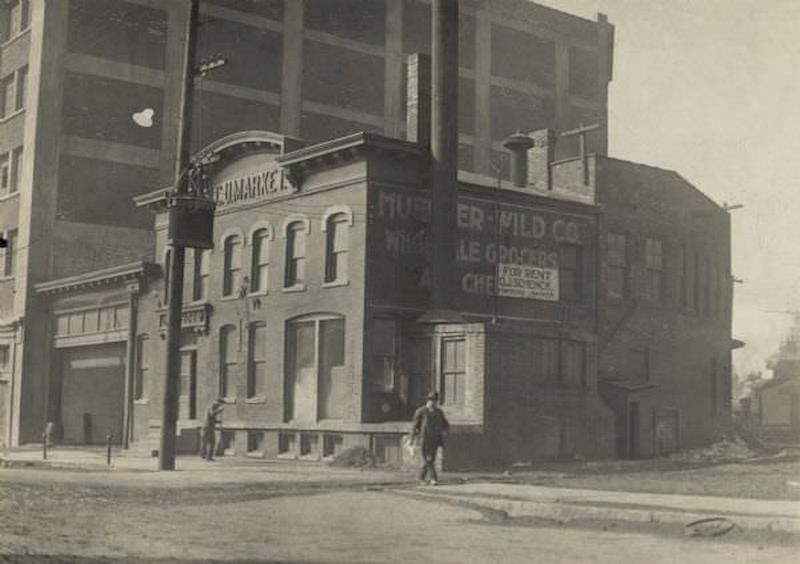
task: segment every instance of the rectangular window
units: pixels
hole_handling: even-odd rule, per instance
[[[7,242],[4,251],[4,257],[3,276],[8,277],[13,277],[15,273],[17,245],[17,229],[12,229],[7,232],[5,236]]]
[[[646,300],[655,303],[660,303],[663,298],[663,279],[664,273],[663,244],[660,239],[655,239],[647,238],[645,241],[645,281],[644,296]]]
[[[444,338],[442,341],[441,360],[442,372],[442,380],[441,384],[442,394],[442,402],[447,405],[463,405],[465,400],[466,373],[465,362],[466,351],[465,350],[465,338]]]
[[[10,116],[14,111],[15,106],[14,83],[14,75],[13,73],[5,77],[0,78],[0,119]]]
[[[537,339],[535,345],[536,357],[534,371],[537,379],[542,383],[554,385],[559,381],[559,342],[555,339]]]
[[[297,222],[290,224],[287,230],[286,270],[285,283],[285,287],[290,287],[302,284],[305,278],[305,255],[306,251],[305,228],[302,222]]]
[[[627,248],[627,235],[616,233],[607,233],[607,293],[610,297],[621,298],[627,296],[628,265]]]
[[[262,431],[249,431],[247,434],[247,454],[259,455],[263,453],[265,438],[265,433]]]
[[[347,280],[348,276],[347,270],[348,238],[348,229],[347,218],[343,214],[339,214],[327,219],[326,244],[325,282],[342,282]]]
[[[11,182],[10,155],[9,153],[0,154],[0,196],[10,193]]]
[[[11,151],[10,166],[9,193],[14,193],[18,191],[21,183],[21,168],[23,151],[23,147],[19,146]]]
[[[266,293],[268,289],[269,243],[268,237],[269,233],[266,229],[260,229],[253,234],[252,241],[252,256],[250,286],[250,291],[254,293]]]
[[[209,265],[210,251],[199,249],[193,249],[193,282],[192,297],[193,301],[202,301],[207,299],[208,293],[209,273],[210,269]]]
[[[581,248],[575,245],[562,245],[559,254],[559,285],[560,299],[564,301],[579,301],[581,298],[581,279],[582,265]]]
[[[25,108],[26,104],[28,77],[28,67],[24,66],[17,71],[16,80],[15,105],[15,110],[19,111]]]
[[[232,296],[240,289],[241,283],[242,249],[242,241],[239,236],[233,235],[226,238],[224,244],[224,257],[223,296]]]
[[[9,373],[10,369],[10,347],[7,345],[0,345],[0,378],[4,377]]]
[[[230,397],[234,391],[232,384],[236,365],[237,352],[235,338],[235,326],[227,325],[220,328],[220,370],[219,393],[221,397]]]
[[[265,395],[267,374],[266,363],[266,345],[267,337],[265,323],[254,323],[250,325],[248,351],[248,368],[247,391],[247,397],[251,398]]]
[[[29,0],[4,0],[0,5],[0,24],[2,24],[2,28],[0,28],[0,42],[4,42],[13,38],[28,28],[30,11]]]
[[[564,386],[577,387],[586,386],[585,375],[586,364],[585,353],[585,343],[574,341],[561,341],[561,381]]]
[[[393,391],[395,386],[395,379],[397,344],[397,322],[393,319],[379,319],[373,319],[370,338],[371,344],[371,379],[374,389],[384,391]]]
[[[134,400],[140,400],[146,397],[145,391],[149,376],[150,362],[148,338],[145,334],[137,338],[136,351],[136,369],[134,375]]]

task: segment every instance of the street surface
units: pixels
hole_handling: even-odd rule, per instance
[[[392,493],[392,489],[409,485],[368,485],[398,480],[398,475],[378,472],[307,470],[266,466],[260,480],[234,480],[231,468],[225,480],[207,477],[227,470],[215,471],[197,483],[189,472],[162,473],[122,471],[111,473],[20,468],[0,468],[0,562],[63,562],[68,563],[157,562],[184,563],[217,562],[325,562],[348,563],[373,562],[489,563],[500,562],[670,562],[778,563],[799,561],[800,549],[794,536],[738,531],[716,539],[684,537],[682,527],[612,523],[556,523],[533,519],[510,520],[462,505],[424,501]]]

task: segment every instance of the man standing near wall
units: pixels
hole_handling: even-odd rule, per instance
[[[217,398],[209,405],[205,413],[204,421],[202,429],[202,437],[201,456],[208,461],[213,461],[216,443],[215,436],[217,426],[221,424],[220,417],[224,409],[224,403],[221,398]]]
[[[435,468],[435,462],[438,449],[444,446],[444,439],[449,430],[449,423],[442,409],[438,406],[439,396],[437,392],[431,392],[427,397],[426,404],[415,411],[411,435],[411,444],[416,444],[418,437],[423,462],[419,478],[420,484],[426,483],[426,477],[430,475],[429,485],[437,485],[437,476]]]

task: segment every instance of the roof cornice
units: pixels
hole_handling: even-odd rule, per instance
[[[138,261],[135,262],[81,274],[36,284],[33,289],[38,293],[45,295],[52,295],[90,288],[104,287],[141,279],[156,273],[159,266],[153,263]]]

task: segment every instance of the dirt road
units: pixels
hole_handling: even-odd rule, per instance
[[[83,474],[5,470],[0,471],[0,562],[60,562],[73,563],[148,562],[335,562],[339,563],[424,561],[437,563],[530,562],[791,562],[800,555],[797,546],[787,542],[733,537],[721,540],[684,538],[659,529],[565,525],[535,522],[519,523],[493,519],[467,507],[438,504],[403,498],[386,491],[373,491],[362,485],[332,481],[324,486],[304,481],[272,483],[231,483],[197,488],[188,484],[157,487]]]

